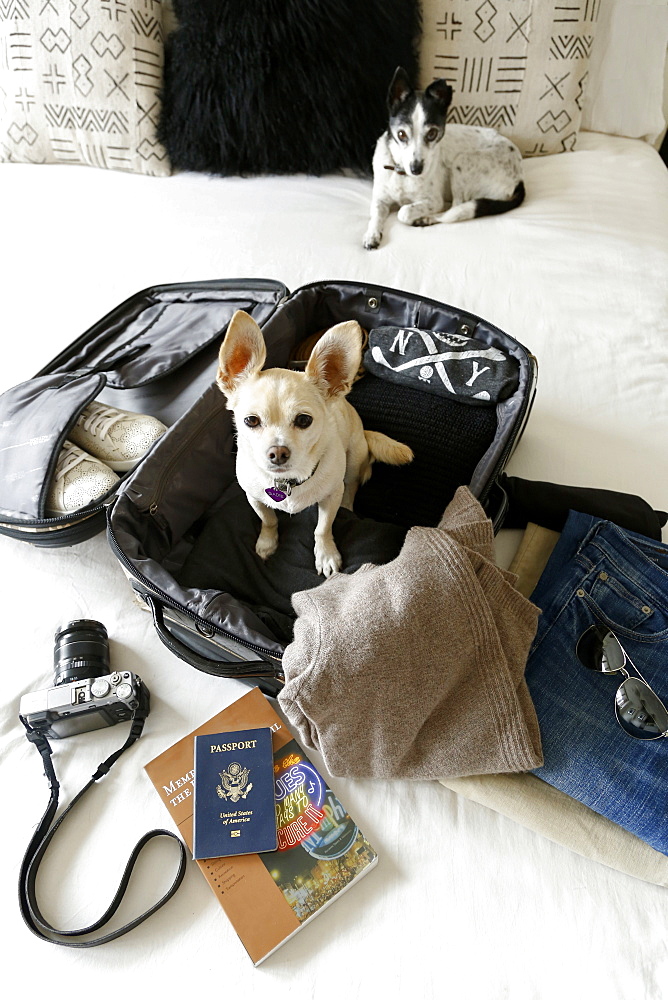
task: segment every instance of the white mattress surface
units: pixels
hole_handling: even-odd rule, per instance
[[[200,996],[296,998],[373,996],[605,1000],[662,1000],[668,990],[667,891],[604,867],[434,783],[331,780],[331,785],[381,855],[378,867],[261,966],[254,968],[194,863],[189,864],[183,887],[167,906],[128,936],[100,948],[78,951],[38,942],[23,925],[17,906],[16,883],[21,857],[49,797],[40,759],[24,738],[17,716],[20,695],[51,684],[53,635],[59,623],[78,617],[99,618],[109,630],[113,665],[139,673],[152,691],[152,709],[143,738],[81,802],[47,856],[38,886],[45,915],[59,926],[81,926],[97,917],[111,899],[130,851],[143,832],[170,822],[141,765],[247,691],[240,682],[212,679],[174,658],[159,642],[147,613],[134,604],[124,575],[102,535],[74,547],[48,550],[0,536],[0,618],[4,692],[0,717],[2,811],[1,924],[4,981],[18,991],[41,986],[53,997]],[[238,277],[278,278],[292,290],[311,281],[341,279],[391,286],[460,306],[490,320],[528,346],[539,360],[538,392],[530,421],[507,472],[528,478],[637,493],[657,508],[668,509],[668,173],[654,149],[638,141],[585,133],[576,153],[526,161],[527,202],[511,214],[454,225],[412,230],[391,219],[379,251],[362,250],[371,183],[354,177],[214,178],[189,173],[160,179],[66,166],[0,165],[1,391],[25,379],[109,310],[140,289],[159,283]],[[125,735],[117,728],[58,742],[54,759],[65,804]],[[122,913],[126,920],[170,884],[175,858],[167,844],[150,847]],[[506,564],[519,537],[516,531],[499,538],[499,559]]]

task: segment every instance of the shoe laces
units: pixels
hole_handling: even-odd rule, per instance
[[[69,441],[65,441],[60,452],[56,465],[55,480],[59,481],[69,472],[78,465],[89,457],[86,453],[79,449]]]
[[[97,436],[102,440],[104,439],[111,428],[119,421],[123,419],[125,415],[113,407],[105,407],[98,404],[89,404],[89,411],[82,422],[82,428],[93,436]]]

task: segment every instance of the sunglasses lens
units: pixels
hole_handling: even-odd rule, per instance
[[[582,634],[576,645],[576,654],[581,663],[590,670],[601,672],[612,672],[624,665],[625,659],[623,651],[616,639],[605,625],[593,625]]]
[[[611,632],[607,632],[606,636],[602,639],[602,670],[605,672],[615,672],[621,669],[626,664],[626,656],[618,640]]]
[[[641,739],[654,739],[668,731],[668,711],[661,701],[643,681],[635,678],[627,678],[620,686],[616,695],[616,714],[621,727],[631,736]]]

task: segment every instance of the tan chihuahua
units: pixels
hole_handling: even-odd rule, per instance
[[[340,569],[342,559],[332,537],[332,526],[340,505],[351,509],[357,488],[369,478],[374,459],[395,465],[407,464],[414,457],[411,449],[381,433],[365,431],[356,409],[345,399],[361,363],[362,330],[356,321],[340,323],[326,332],[315,345],[303,373],[281,368],[262,370],[266,357],[266,347],[259,325],[246,313],[239,310],[233,315],[219,353],[217,384],[228,400],[228,408],[233,411],[237,432],[237,479],[262,523],[255,552],[265,560],[277,550],[278,538],[276,508],[293,514],[317,503],[318,517],[315,533],[315,564],[318,572],[328,577]]]

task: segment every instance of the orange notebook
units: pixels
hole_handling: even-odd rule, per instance
[[[268,727],[272,730],[278,846],[276,851],[196,861],[256,967],[373,867],[378,856],[260,690],[255,688],[147,764],[144,768],[191,851],[193,843],[194,769],[194,736]]]

